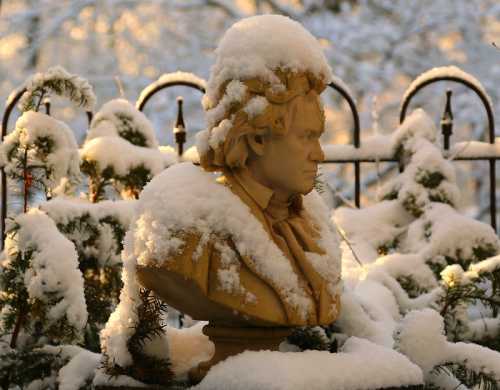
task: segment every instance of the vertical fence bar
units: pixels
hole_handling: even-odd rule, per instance
[[[329,86],[339,92],[344,99],[348,102],[352,114],[353,120],[353,143],[355,148],[359,149],[361,145],[360,140],[360,123],[359,116],[355,102],[353,98],[345,88],[339,83],[331,82]],[[355,187],[355,204],[358,209],[360,206],[360,197],[361,187],[360,182],[361,180],[360,175],[361,177],[360,161],[354,161]]]
[[[1,248],[3,251],[5,244],[6,227],[7,209],[7,200],[8,196],[7,187],[7,180],[5,171],[4,167],[0,168],[1,183],[2,187],[1,194]],[[3,116],[2,121],[1,135],[0,142],[2,142],[7,134],[8,123],[12,111],[26,90],[26,88],[22,88],[16,93],[13,96],[10,100],[7,105]]]

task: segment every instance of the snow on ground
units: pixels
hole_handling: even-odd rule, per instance
[[[451,362],[461,363],[470,369],[490,375],[500,382],[500,353],[481,346],[469,343],[452,343],[448,342],[444,333],[444,325],[442,317],[436,311],[429,309],[409,313],[402,322],[397,334],[397,349],[407,356],[423,370],[424,375],[428,375],[435,365]]]
[[[275,390],[317,390],[334,389],[338,390],[357,389],[357,390],[404,386],[421,384],[423,379],[421,370],[404,356],[393,350],[379,346],[363,339],[352,337],[347,340],[340,352],[334,354],[324,351],[284,352],[264,351],[255,352],[249,351],[229,358],[213,367],[202,382],[191,389],[196,390],[220,390],[224,389],[239,390],[258,390],[262,389]]]

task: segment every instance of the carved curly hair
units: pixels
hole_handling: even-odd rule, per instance
[[[278,135],[285,135],[289,129],[288,106],[297,96],[315,96],[322,113],[323,109],[319,95],[327,85],[310,73],[275,70],[275,74],[280,80],[280,84],[266,82],[256,78],[241,81],[237,80],[228,80],[220,88],[217,101],[205,105],[208,129],[200,133],[197,146],[200,157],[200,164],[206,171],[223,171],[227,169],[237,169],[245,166],[250,154],[245,135],[254,133],[264,136],[269,134]]]

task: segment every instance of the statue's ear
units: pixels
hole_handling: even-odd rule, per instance
[[[248,144],[253,153],[258,156],[262,156],[264,154],[265,146],[265,137],[262,135],[254,133],[250,133],[245,135]]]

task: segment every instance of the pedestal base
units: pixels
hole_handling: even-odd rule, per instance
[[[214,365],[230,356],[238,354],[247,350],[255,351],[264,350],[278,350],[280,344],[292,332],[293,328],[281,327],[234,327],[222,326],[209,323],[203,328],[203,332],[215,345],[215,352],[211,360],[201,363],[196,367],[189,371],[189,379],[194,384],[199,383],[204,377],[210,368]]]

